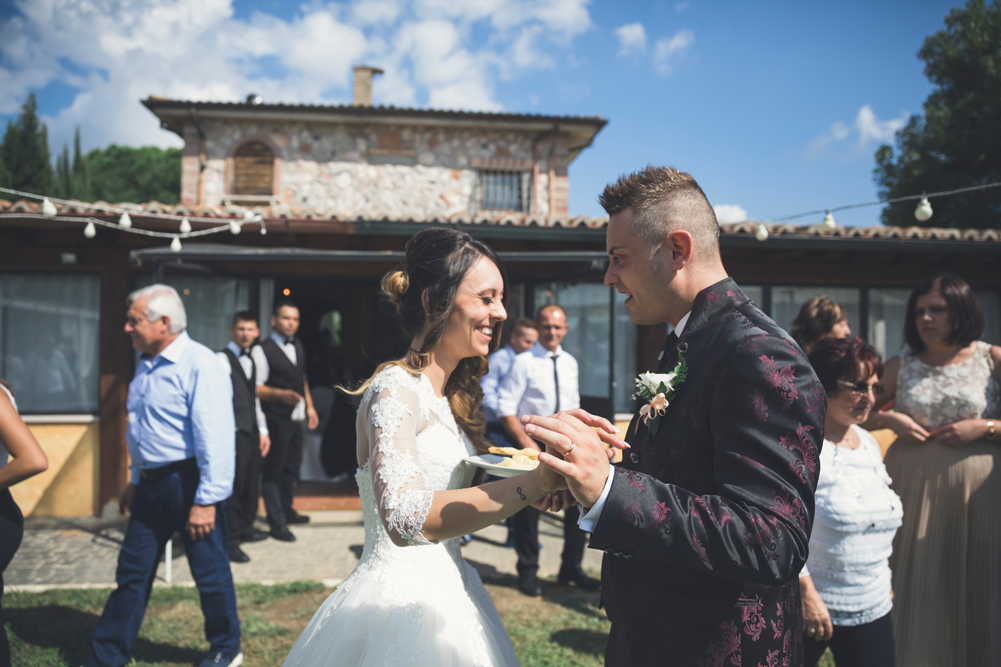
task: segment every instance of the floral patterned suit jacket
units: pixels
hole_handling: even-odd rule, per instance
[[[611,490],[589,546],[606,551],[602,568],[603,603],[613,624],[606,665],[767,666],[802,665],[802,625],[797,575],[807,560],[827,396],[801,349],[728,278],[700,292],[680,339],[670,335],[658,372],[669,372],[683,353],[689,366],[687,381],[679,387],[654,437],[636,414],[625,437],[632,446],[615,470]]]

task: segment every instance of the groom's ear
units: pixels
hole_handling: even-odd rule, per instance
[[[663,245],[666,255],[674,270],[679,270],[690,262],[694,254],[694,241],[691,233],[685,230],[680,229],[672,231],[668,234]]]

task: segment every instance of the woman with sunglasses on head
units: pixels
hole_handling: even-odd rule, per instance
[[[824,445],[821,452],[814,525],[810,540],[808,561],[800,576],[804,629],[808,641],[804,643],[805,666],[813,667],[829,645],[838,664],[859,667],[894,667],[895,658],[893,631],[890,613],[892,607],[891,576],[888,560],[895,531],[901,524],[901,501],[889,487],[890,479],[883,464],[880,447],[874,437],[861,427],[885,387],[877,381],[884,369],[876,349],[860,339],[827,338],[817,342],[808,358],[828,395]]]
[[[876,402],[879,408],[893,401],[893,409],[874,415],[867,427],[893,429],[899,437],[886,454],[886,466],[904,506],[904,523],[896,535],[891,563],[896,601],[893,620],[899,664],[916,667],[945,665],[977,667],[1001,665],[1001,568],[997,567],[1001,546],[1001,407],[999,400],[1001,377],[1001,348],[978,340],[985,328],[982,313],[971,288],[961,278],[945,274],[921,284],[910,295],[905,322],[906,351],[887,361],[884,379],[888,391]]]

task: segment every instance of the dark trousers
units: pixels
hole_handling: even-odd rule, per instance
[[[303,453],[304,423],[268,416],[267,421],[271,439],[271,448],[263,464],[262,489],[268,521],[272,529],[284,527],[287,523],[287,516],[291,513],[295,487],[298,480]]]
[[[14,501],[8,489],[0,489],[0,667],[10,667],[11,662],[9,642],[4,627],[4,621],[2,605],[3,589],[3,572],[9,564],[20,545],[23,537],[23,517],[17,505]]]
[[[205,623],[205,633],[212,650],[236,654],[240,649],[240,622],[237,615],[235,593],[227,550],[228,541],[225,502],[216,504],[216,528],[206,537],[193,542],[185,529],[199,479],[198,468],[189,467],[156,480],[142,478],[135,491],[129,522],[119,556],[116,574],[117,588],[111,593],[92,639],[92,655],[85,664],[89,667],[119,667],[130,662],[132,645],[140,630],[160,559],[163,555],[166,542],[176,531],[180,531],[191,572],[199,592]]]
[[[534,576],[538,569],[539,550],[538,529],[540,511],[532,507],[527,507],[513,516],[515,547],[518,556],[517,569],[519,577]],[[577,524],[580,509],[575,505],[565,510],[564,544],[560,574],[569,574],[580,570],[586,541],[586,534]]]
[[[891,616],[889,613],[884,616],[869,623],[857,626],[835,626],[830,640],[822,642],[811,639],[807,636],[804,640],[805,667],[815,667],[829,645],[836,664],[854,667],[895,667],[895,648]]]
[[[236,442],[235,472],[232,497],[226,502],[229,526],[229,538],[231,542],[239,542],[250,538],[257,512],[260,493],[260,479],[263,461],[260,452],[260,436],[256,430],[252,432],[236,431]]]

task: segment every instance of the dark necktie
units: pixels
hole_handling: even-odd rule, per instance
[[[554,367],[554,379],[556,399],[555,411],[559,412],[561,408],[560,393],[560,388],[557,359],[559,355],[554,355],[552,359]]]
[[[678,341],[678,337],[674,330],[667,337],[663,351],[659,360],[658,361],[658,372],[662,372],[670,361],[676,345]]]

